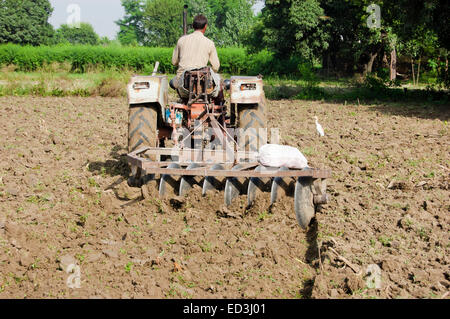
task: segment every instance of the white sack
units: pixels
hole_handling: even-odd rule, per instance
[[[273,167],[286,167],[291,168],[302,169],[308,166],[307,160],[301,152],[296,148],[288,146],[275,144],[267,144],[262,146],[259,151],[258,160],[261,165]]]

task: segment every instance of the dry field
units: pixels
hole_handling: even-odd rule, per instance
[[[255,207],[245,210],[245,195],[230,209],[222,208],[223,192],[202,198],[198,189],[185,198],[158,199],[153,181],[141,188],[129,188],[125,180],[129,172],[126,161],[127,133],[127,107],[125,98],[68,98],[2,97],[0,101],[0,245],[0,298],[447,298],[450,287],[449,253],[450,169],[449,106],[415,105],[351,105],[285,100],[269,102],[269,127],[280,127],[282,143],[298,147],[306,156],[313,167],[331,168],[334,174],[327,187],[332,199],[316,217],[306,232],[296,224],[292,197],[269,208],[268,199],[262,196]],[[381,286],[375,288],[367,284],[366,269],[374,263],[381,271]],[[326,136],[320,139],[315,133],[314,114],[326,130]],[[66,267],[72,263],[79,266],[72,271]],[[80,278],[79,288],[69,288],[77,285],[77,274]]]

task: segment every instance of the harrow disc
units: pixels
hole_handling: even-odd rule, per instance
[[[131,169],[131,175],[128,179],[127,182],[130,187],[140,187],[142,184],[142,169],[135,166],[132,166]]]
[[[225,190],[225,205],[228,206],[232,203],[232,200],[236,197],[240,195],[241,189],[243,186],[239,179],[235,177],[230,177],[226,179]],[[240,170],[243,166],[240,164],[233,166],[232,170]]]
[[[186,195],[192,188],[197,182],[194,176],[182,176],[181,179],[179,191],[179,195],[182,196]],[[200,165],[196,163],[192,163],[185,169],[189,170],[194,169],[200,167]]]
[[[210,176],[206,176],[204,180],[202,191],[202,195],[205,196],[208,191],[216,189],[222,189],[223,183],[223,181],[219,181],[216,177]],[[211,170],[224,170],[224,167],[220,164],[216,164],[211,167]]]
[[[250,206],[252,205],[256,198],[256,195],[261,192],[266,188],[266,183],[271,179],[270,177],[266,178],[252,177],[249,181],[247,196],[247,205]],[[267,171],[272,169],[260,165],[260,166],[256,167],[255,170],[257,172]]]
[[[177,181],[170,175],[168,174],[162,174],[160,180],[159,194],[162,198],[163,197],[166,195],[167,189],[167,184],[173,185],[172,186],[175,190],[176,188]],[[172,169],[179,169],[180,167],[180,165],[176,163],[170,163],[167,168]]]
[[[296,182],[295,186],[294,201],[294,207],[297,220],[300,226],[304,229],[306,229],[315,214],[315,208],[314,204],[312,188],[313,180],[311,177],[299,177]]]
[[[290,183],[285,181],[289,178],[275,177],[272,183],[271,190],[271,204],[275,203],[278,200],[283,196],[284,196],[288,195],[290,188]],[[278,171],[289,171],[289,168],[285,167],[281,167]],[[291,180],[291,178],[288,179]]]

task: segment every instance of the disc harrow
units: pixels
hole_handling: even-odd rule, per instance
[[[145,147],[128,154],[128,161],[131,166],[134,175],[131,179],[141,178],[145,176],[160,177],[159,188],[159,197],[164,197],[170,194],[169,189],[172,189],[175,195],[186,196],[196,184],[202,188],[202,196],[213,190],[224,190],[224,203],[227,207],[232,204],[233,200],[240,195],[247,195],[247,207],[252,206],[259,193],[270,192],[271,205],[287,196],[292,196],[294,200],[294,208],[297,221],[300,226],[305,229],[321,205],[327,203],[329,198],[326,192],[326,179],[331,177],[331,171],[326,169],[318,169],[308,168],[300,170],[283,167],[279,168],[262,166],[255,159],[257,154],[247,154],[247,159],[254,159],[248,162],[218,163],[211,162],[211,158],[205,158],[203,153],[203,158],[192,161],[196,154],[194,149],[174,149]],[[177,162],[163,161],[158,160],[160,156],[169,154],[178,160]],[[157,161],[150,160],[148,155],[156,156]]]

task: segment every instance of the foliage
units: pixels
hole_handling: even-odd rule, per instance
[[[250,6],[247,1],[243,1],[242,5],[244,9],[235,7],[236,8],[232,8],[225,14],[226,18],[224,26],[219,34],[219,40],[216,41],[219,46],[242,46],[244,39],[249,36],[249,32],[254,24],[256,19],[253,14]]]
[[[48,19],[53,10],[48,0],[0,0],[0,44],[5,43],[12,43],[30,45],[37,45],[49,43],[50,39],[53,35],[53,27],[48,23]]]
[[[182,34],[182,15],[184,3],[176,0],[121,0],[125,11],[124,18],[116,22],[120,27],[118,38],[123,45],[168,46],[174,46],[177,40]],[[188,24],[191,24],[195,15],[202,14],[208,18],[208,28],[205,35],[214,41],[218,47],[231,46],[241,46],[246,33],[254,23],[252,7],[254,0],[186,0],[189,8]]]
[[[124,8],[125,16],[121,19],[115,22],[120,28],[118,35],[118,40],[124,45],[132,45],[143,44],[145,41],[145,32],[143,22],[143,10],[145,1],[141,0],[122,0],[122,5]]]
[[[433,14],[432,20],[432,27],[438,36],[438,40],[442,48],[450,50],[450,14],[449,16],[450,8],[450,2],[447,0],[437,0],[436,3],[435,9],[432,14]]]
[[[363,87],[376,91],[378,91],[383,90],[387,88],[387,86],[384,80],[374,75],[370,74],[369,74],[365,77],[362,88]]]
[[[306,84],[301,91],[296,97],[297,99],[312,100],[322,99],[328,96],[328,95],[323,89],[319,87],[319,80],[313,67],[310,63],[303,62],[298,65],[299,73],[300,77]]]
[[[45,46],[35,47],[11,45],[4,45],[0,47],[0,64],[5,65],[15,64],[20,71],[31,71],[53,62],[60,63],[70,63],[74,72],[85,72],[90,67],[94,67],[107,69],[112,68],[123,69],[142,70],[151,65],[156,61],[160,61],[160,70],[163,72],[172,72],[173,68],[171,61],[172,48],[151,48],[103,46],[71,45]]]
[[[192,24],[193,20],[196,15],[202,14],[207,17],[208,21],[208,26],[205,35],[216,43],[216,46],[220,46],[220,39],[217,38],[219,31],[218,27],[216,25],[216,13],[213,9],[210,4],[209,5],[210,0],[187,0],[188,8],[188,33],[192,32]]]
[[[242,46],[247,32],[250,30],[255,22],[255,18],[252,10],[253,0],[188,0],[189,10],[189,22],[192,22],[193,17],[199,14],[205,15],[208,19],[208,28],[205,35],[214,41],[217,47]]]
[[[446,42],[445,38],[448,37],[448,33],[442,32],[446,27],[442,27],[448,19],[448,14],[441,14],[442,10],[448,9],[448,1],[434,0],[422,0],[376,1],[375,3],[380,6],[380,28],[371,28],[367,27],[367,21],[371,13],[366,10],[375,1],[369,0],[357,0],[353,1],[337,0],[321,0],[321,4],[328,18],[327,31],[330,35],[330,46],[323,56],[324,65],[328,69],[334,69],[342,73],[351,74],[355,72],[370,72],[385,68],[395,47],[397,54],[409,56],[413,63],[425,56],[430,57],[438,55],[438,47]]]
[[[156,61],[160,62],[159,71],[163,73],[172,74],[176,71],[171,62],[173,48],[124,47],[116,46],[59,45],[55,46],[43,46],[37,47],[8,44],[9,45],[0,45],[0,66],[15,65],[18,71],[32,71],[53,63],[70,63],[72,72],[86,72],[90,68],[109,69],[113,68],[121,70],[127,69],[139,72],[150,73]],[[271,64],[272,58],[268,52],[264,51],[258,54],[248,55],[243,48],[219,48],[218,53],[221,64],[220,72],[228,74],[270,74],[260,67]]]
[[[146,35],[144,44],[155,47],[167,47],[174,46],[177,42],[178,38],[182,35],[182,21],[183,3],[177,0],[153,0],[147,2],[144,8],[143,21],[144,28]]]
[[[175,72],[170,60],[174,45],[182,33],[182,13],[185,2],[189,6],[188,23],[192,23],[193,16],[201,13],[207,16],[209,22],[206,36],[213,40],[219,48],[222,67],[221,72],[236,74],[259,74],[275,76],[300,76],[311,88],[315,87],[313,76],[318,69],[311,66],[321,64],[327,75],[351,75],[362,72],[366,77],[366,87],[373,88],[378,84],[390,87],[398,85],[398,81],[389,81],[397,76],[416,85],[422,79],[438,87],[450,87],[450,78],[448,72],[448,53],[450,49],[449,28],[449,2],[445,0],[400,0],[396,1],[376,0],[265,0],[265,7],[256,18],[251,9],[256,0],[186,0],[181,2],[174,0],[121,0],[126,14],[117,23],[120,27],[117,40],[128,48],[119,47],[118,43],[105,38],[99,39],[91,25],[84,24],[78,29],[63,25],[55,32],[47,21],[52,11],[49,0],[0,0],[0,44],[9,43],[28,45],[23,48],[11,46],[0,47],[0,64],[16,64],[20,70],[33,70],[47,64],[68,62],[74,72],[86,72],[90,67],[129,69],[148,73],[158,58],[163,72]],[[381,7],[380,27],[369,29],[367,22],[371,14],[367,9],[373,2]],[[106,47],[84,47],[77,44],[99,44]],[[27,46],[50,45],[65,44],[54,47],[45,46],[33,49]],[[150,50],[138,47],[142,45],[156,47]]]
[[[274,0],[267,0],[260,16],[260,22],[256,24],[248,43],[253,51],[258,51],[266,48],[274,52],[278,59],[285,59],[295,55],[311,61],[319,55],[322,51],[328,47],[327,37],[322,19],[324,12],[318,0],[288,0],[284,1]]]
[[[378,48],[381,41],[381,32],[377,29],[369,29],[366,24],[366,20],[369,14],[365,11],[368,4],[363,1],[322,0],[321,3],[327,18],[325,26],[326,31],[329,35],[329,46],[324,55],[324,60],[327,68],[331,68],[344,73],[351,74],[357,71],[358,63],[362,59],[367,58],[367,53]]]
[[[95,45],[100,43],[100,39],[94,30],[91,24],[87,23],[80,23],[79,27],[74,26],[65,24],[61,25],[59,29],[56,30],[56,36],[60,44],[61,43],[68,43],[76,45],[78,44],[87,45]],[[102,40],[105,41],[105,39]]]

